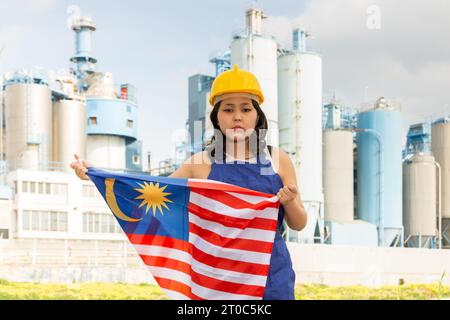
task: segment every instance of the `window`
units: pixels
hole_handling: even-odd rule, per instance
[[[90,233],[120,233],[121,231],[115,219],[112,215],[108,213],[104,213],[84,212],[83,215],[83,232]]]
[[[68,216],[66,212],[47,211],[29,210],[23,210],[23,230],[28,231],[38,231],[45,232],[49,231],[58,232],[66,232],[68,229]]]
[[[39,182],[38,185],[38,193],[40,194],[44,194],[44,184],[43,182]]]
[[[50,215],[50,231],[58,231],[58,216],[57,212],[51,212]]]
[[[100,194],[94,186],[87,185],[83,185],[82,188],[82,193],[83,197],[94,198],[98,198],[102,196]]]
[[[36,191],[36,187],[35,182],[30,182],[30,187],[29,192],[31,193],[35,193]]]
[[[133,126],[133,120],[129,120],[128,118],[127,122],[127,126],[128,128],[132,128]]]
[[[89,215],[88,215],[85,213],[83,213],[83,217],[82,221],[83,225],[82,231],[84,232],[88,232],[89,220]]]
[[[40,230],[45,231],[50,231],[49,220],[50,212],[48,211],[42,211],[41,213],[40,226]]]
[[[49,183],[45,183],[45,194],[46,194],[50,195],[51,193],[51,184]]]
[[[23,221],[22,226],[23,230],[30,230],[30,211],[26,210],[24,210],[23,213]]]
[[[9,229],[3,229],[5,228],[1,229],[0,227],[0,239],[8,239],[9,237]]]
[[[100,215],[101,220],[100,221],[100,232],[103,233],[108,233],[108,219],[109,217],[105,215]]]
[[[110,233],[114,233],[116,228],[115,229],[116,225],[114,217],[110,216],[108,216],[108,232]]]
[[[67,193],[67,184],[53,184],[46,182],[23,181],[22,182],[22,192],[25,193],[33,193],[45,195],[44,194],[50,195],[53,194],[59,195],[57,194],[66,195]]]
[[[100,233],[100,219],[101,215],[100,214],[96,214],[95,216],[94,214],[94,232],[98,233],[99,231]]]
[[[133,155],[133,164],[138,165],[140,162],[140,157],[137,155]]]
[[[88,122],[89,125],[97,125],[97,117],[89,117]]]
[[[31,221],[32,231],[38,231],[40,230],[39,225],[39,221],[40,211],[31,211]]]
[[[67,184],[64,184],[56,183],[51,185],[53,190],[52,194],[57,195],[67,195]]]
[[[68,231],[68,216],[66,212],[58,212],[59,218],[59,222],[58,231],[64,231],[64,232]]]

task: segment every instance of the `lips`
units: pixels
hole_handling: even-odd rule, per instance
[[[237,127],[233,127],[233,130],[237,131],[238,130],[243,130],[245,129],[239,126],[235,126]]]

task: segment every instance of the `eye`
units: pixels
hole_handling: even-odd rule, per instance
[[[232,112],[232,109],[228,108],[229,109],[223,109],[224,112]]]
[[[244,110],[243,108],[244,112],[249,112],[252,110],[249,108],[244,108]]]

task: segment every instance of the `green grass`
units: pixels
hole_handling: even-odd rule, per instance
[[[446,299],[450,298],[450,287],[443,286],[440,284],[422,284],[418,285],[386,286],[373,288],[362,286],[331,287],[322,285],[304,285],[297,287],[296,294],[296,299],[305,300],[419,300],[442,299]]]
[[[158,286],[146,284],[133,285],[127,284],[115,283],[52,284],[24,283],[12,282],[0,279],[0,300],[26,300],[30,299],[35,300],[148,300],[164,300],[168,298]],[[332,287],[323,285],[301,285],[296,288],[296,299],[303,300],[396,300],[413,300],[446,299],[450,298],[450,287],[437,283],[438,284],[416,285],[388,286],[376,288],[372,288],[361,286]]]

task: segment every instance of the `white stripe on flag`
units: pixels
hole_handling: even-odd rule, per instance
[[[170,248],[160,246],[148,245],[141,245],[135,244],[136,251],[140,255],[165,257],[177,260],[191,264],[192,257],[189,253],[181,250]]]
[[[228,206],[222,203],[197,193],[191,191],[189,201],[198,206],[208,210],[219,214],[226,215],[237,218],[250,219],[257,218],[264,218],[273,220],[277,220],[278,208],[268,207],[261,210],[257,210],[248,208],[242,209],[236,209]]]
[[[256,204],[263,201],[267,201],[269,202],[276,203],[278,200],[279,199],[275,196],[270,198],[266,197],[251,195],[243,194],[235,192],[226,192],[226,193],[238,198],[244,201],[254,204]]]
[[[216,257],[229,259],[244,262],[254,263],[267,265],[270,263],[270,259],[271,255],[265,253],[253,252],[245,250],[232,249],[224,248],[211,244],[195,234],[189,232],[189,242],[194,246],[200,250],[208,254],[212,255]]]
[[[202,228],[218,234],[224,237],[235,239],[239,238],[240,239],[258,240],[259,241],[272,242],[274,239],[275,231],[271,231],[259,229],[251,228],[241,229],[237,228],[227,227],[219,223],[203,219],[199,217],[194,213],[189,212],[189,221]]]

